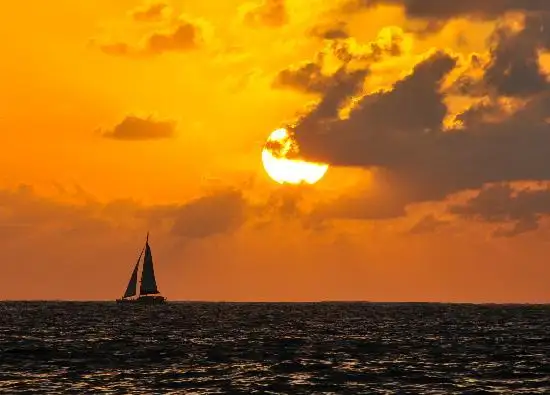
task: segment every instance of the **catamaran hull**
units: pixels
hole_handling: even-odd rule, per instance
[[[155,304],[162,304],[166,302],[166,298],[161,296],[141,296],[135,299],[124,299],[124,298],[115,300],[117,303],[128,304],[144,304],[148,305]]]

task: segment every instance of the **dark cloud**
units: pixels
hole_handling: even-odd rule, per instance
[[[216,235],[232,233],[240,228],[248,219],[250,203],[237,191],[224,189],[199,198],[178,204],[145,206],[131,199],[121,199],[103,203],[94,199],[71,203],[59,201],[38,195],[31,186],[23,185],[14,190],[0,190],[0,227],[2,232],[32,233],[40,231],[46,228],[69,233],[107,233],[125,226],[145,229],[150,226],[154,229],[168,228],[172,236],[191,238],[205,238]],[[73,197],[77,197],[78,192]]]
[[[419,221],[412,226],[407,233],[414,234],[420,234],[431,233],[444,226],[449,224],[449,221],[441,220],[437,218],[432,214],[425,216]]]
[[[499,95],[520,96],[541,92],[547,89],[546,76],[542,73],[538,57],[538,50],[543,48],[542,36],[540,28],[544,26],[538,18],[527,17],[525,22],[526,27],[519,32],[515,32],[508,28],[497,29],[493,39],[496,43],[492,51],[492,60],[486,70],[484,79],[489,86],[494,87]]]
[[[414,21],[417,23],[411,24],[406,23],[407,27],[407,31],[416,35],[420,38],[425,38],[430,35],[436,33],[440,31],[444,28],[447,23],[447,20],[428,19],[419,24],[418,25],[418,21]],[[465,40],[459,32],[457,38],[457,44],[462,44],[461,40]]]
[[[408,20],[406,23],[407,31],[414,33],[421,37],[439,32],[450,20],[458,18],[466,18],[483,21],[492,20],[497,20],[509,12],[519,12],[542,15],[550,12],[550,3],[545,0],[500,0],[480,1],[476,0],[456,1],[422,0],[348,0],[343,3],[342,11],[346,14],[354,13],[358,11],[371,9],[380,5],[399,6],[403,7]],[[464,39],[459,34],[457,44]]]
[[[401,217],[405,215],[405,205],[400,196],[392,193],[383,186],[377,185],[377,188],[373,188],[360,195],[349,196],[345,195],[327,203],[321,204],[316,207],[311,214],[311,218],[317,222],[334,219],[359,220],[374,220],[393,219]]]
[[[354,92],[357,84],[361,83],[368,72],[369,65],[382,59],[387,56],[400,56],[403,52],[403,37],[400,31],[390,31],[389,41],[380,39],[366,44],[358,52],[354,42],[345,39],[333,41],[323,50],[317,53],[314,60],[286,68],[277,74],[272,84],[274,88],[289,88],[308,93],[327,93],[352,84]],[[328,56],[335,58],[341,63],[342,67],[334,73],[330,75],[323,71]],[[349,73],[347,71],[347,66],[352,62],[360,62],[365,68]]]
[[[260,27],[264,26],[269,27],[280,27],[288,23],[289,18],[286,7],[285,0],[263,0],[262,3],[255,6],[244,15],[244,22],[253,27]]]
[[[356,70],[349,73],[344,65],[336,73],[332,75],[329,83],[319,104],[310,112],[301,119],[301,126],[305,129],[313,130],[315,128],[316,132],[323,132],[322,127],[322,122],[333,119],[338,116],[338,110],[346,101],[361,91],[364,80],[368,73],[368,70]]]
[[[381,202],[376,205],[370,197],[362,197],[363,201],[341,201],[335,203],[327,215],[360,218],[394,217],[405,212],[405,207],[411,203],[441,200],[454,193],[481,188],[485,183],[523,181],[538,181],[550,179],[550,125],[546,122],[550,115],[550,93],[543,78],[527,78],[539,74],[540,68],[519,66],[520,59],[527,63],[531,62],[530,51],[504,50],[507,40],[516,40],[515,34],[533,35],[521,32],[500,37],[485,75],[486,81],[491,84],[498,94],[513,93],[529,98],[524,107],[511,115],[500,107],[502,103],[494,101],[480,105],[461,115],[465,128],[445,131],[443,120],[448,114],[442,83],[457,64],[457,58],[443,51],[436,51],[417,65],[409,76],[397,82],[391,90],[368,94],[360,99],[346,120],[337,118],[338,108],[359,89],[359,79],[340,77],[348,83],[336,83],[326,90],[318,106],[298,121],[293,130],[300,146],[300,153],[308,159],[340,166],[353,166],[384,170],[376,181],[387,183]],[[503,57],[518,55],[517,63],[503,62]],[[520,38],[517,45],[523,46],[530,45],[530,40]],[[368,206],[374,206],[379,208],[373,212]],[[534,29],[528,22],[525,29]],[[532,35],[542,42],[540,36]],[[525,86],[520,85],[525,77]]]
[[[317,62],[306,62],[299,65],[288,68],[279,72],[272,84],[274,88],[292,88],[307,93],[321,93],[327,90],[332,81],[331,77],[323,73],[321,61]]]
[[[483,76],[480,81],[466,75],[459,78],[454,88],[458,93],[474,96],[484,96],[488,94],[510,96],[525,97],[548,90],[547,76],[543,72],[539,60],[539,51],[550,49],[550,15],[544,14],[542,15],[529,15],[525,17],[524,27],[519,30],[506,24],[500,24],[490,38],[490,60],[486,65],[482,65],[479,58],[475,55],[471,57],[471,69],[483,70]]]
[[[404,7],[407,16],[413,18],[423,18],[446,19],[465,16],[476,17],[483,19],[494,19],[508,12],[515,11],[524,11],[531,12],[550,11],[550,3],[545,0],[492,0],[484,1],[474,0],[452,1],[430,0],[350,0],[346,5],[346,10],[351,11],[363,8],[368,8],[380,5],[400,5]]]
[[[443,83],[458,64],[459,58],[444,51],[435,51],[415,66],[411,74],[399,81],[389,90],[367,94],[357,101],[346,120],[338,117],[338,110],[361,92],[363,80],[369,74],[351,74],[344,66],[334,76],[319,78],[323,57],[292,74],[285,75],[287,84],[323,95],[318,105],[298,120],[292,129],[300,147],[300,155],[308,159],[338,166],[363,167],[371,171],[377,188],[356,196],[344,196],[315,210],[315,218],[380,219],[405,216],[407,206],[413,203],[442,200],[455,193],[478,189],[489,183],[502,183],[518,181],[545,181],[550,179],[550,93],[546,77],[539,63],[539,51],[549,47],[550,37],[546,14],[528,14],[520,27],[499,22],[490,40],[490,51],[488,59],[474,53],[468,58],[469,68],[450,88],[443,88]],[[449,114],[445,99],[450,93],[485,98],[457,116],[462,126],[447,131],[442,122]],[[531,229],[537,223],[537,215],[516,219],[513,229],[499,228],[498,235],[509,236]],[[339,55],[345,66],[354,56],[345,50],[344,39],[334,43],[340,50],[331,52]],[[521,101],[512,111],[506,99],[515,96]],[[420,13],[419,8],[411,8],[411,12]],[[476,80],[470,75],[482,75]],[[424,221],[419,227],[428,226]]]
[[[463,124],[466,128],[479,127],[488,123],[493,123],[500,122],[508,116],[505,106],[502,102],[494,99],[485,99],[474,105],[455,117],[456,120]]]
[[[277,218],[289,222],[294,220],[303,221],[305,217],[304,212],[300,206],[304,196],[302,186],[298,185],[287,185],[283,188],[277,189],[271,192],[267,199],[259,204],[257,204],[252,207],[255,220],[253,226],[257,229],[264,228],[272,224],[274,219]],[[305,228],[309,227],[307,223],[302,222]]]
[[[533,218],[525,218],[517,222],[510,227],[501,226],[494,231],[493,234],[494,237],[514,237],[521,234],[532,231],[537,230],[539,227],[538,218],[531,217]]]
[[[517,190],[508,185],[498,184],[485,187],[475,196],[463,204],[457,204],[450,206],[450,212],[463,218],[484,221],[492,223],[513,223],[511,228],[500,227],[494,232],[494,236],[509,237],[537,229],[541,216],[550,214],[550,188],[536,189],[523,189]]]
[[[334,165],[353,166],[383,166],[404,160],[413,153],[402,152],[408,150],[403,144],[414,143],[415,135],[425,135],[427,131],[438,130],[446,113],[446,106],[442,103],[443,95],[439,91],[439,82],[455,65],[455,59],[444,52],[437,52],[426,60],[417,65],[410,76],[396,83],[394,89],[388,92],[380,92],[365,96],[351,112],[348,119],[340,120],[336,118],[339,107],[346,99],[358,90],[362,79],[342,76],[341,81],[326,93],[317,107],[298,122],[295,131],[302,153],[313,158],[327,160]],[[318,133],[320,128],[326,133]]]
[[[228,233],[240,228],[246,221],[246,214],[247,204],[241,192],[229,190],[195,199],[180,207],[175,212],[175,219],[171,234],[182,237],[193,238],[203,238],[219,234]]]
[[[345,39],[349,37],[349,34],[347,30],[347,25],[343,22],[338,23],[326,25],[318,25],[313,28],[310,33],[314,37],[315,37],[327,40],[332,40]]]
[[[104,132],[102,135],[107,138],[122,140],[146,140],[172,138],[175,134],[176,122],[166,121],[157,121],[150,118],[141,118],[134,116],[127,116],[122,122],[115,126],[112,130]]]
[[[163,11],[168,8],[167,4],[163,3],[154,3],[146,6],[141,7],[135,10],[132,14],[133,20],[140,22],[148,22],[161,20],[162,18]]]
[[[78,186],[56,188],[62,196],[55,199],[41,196],[31,186],[22,185],[15,189],[0,189],[0,234],[6,237],[27,237],[47,231],[59,234],[76,235],[96,235],[150,230],[157,234],[162,234],[176,238],[194,240],[235,233],[247,224],[262,222],[269,224],[279,220],[302,219],[304,212],[299,207],[304,195],[305,189],[301,186],[277,189],[271,192],[263,202],[255,203],[245,197],[244,192],[231,188],[220,188],[202,196],[179,203],[159,205],[145,205],[132,199],[119,199],[103,202],[94,197]],[[243,185],[245,191],[250,185]]]
[[[173,30],[167,33],[154,33],[147,39],[146,52],[153,54],[159,54],[165,52],[182,52],[198,48],[200,44],[201,36],[200,29],[192,23],[184,21],[181,21]]]
[[[180,20],[166,32],[154,32],[148,35],[145,40],[145,45],[141,47],[134,46],[128,43],[120,42],[101,44],[100,48],[103,52],[110,55],[124,56],[140,58],[159,55],[167,52],[185,52],[198,49],[203,45],[203,38],[202,31],[200,26],[192,22],[184,20]]]

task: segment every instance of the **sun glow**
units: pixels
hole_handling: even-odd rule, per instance
[[[264,168],[269,176],[275,181],[281,184],[287,183],[292,184],[302,184],[300,183],[314,184],[320,180],[325,174],[328,169],[328,164],[310,162],[294,159],[288,159],[289,154],[296,154],[298,151],[298,145],[286,129],[282,128],[272,132],[267,141],[262,152],[262,160]]]

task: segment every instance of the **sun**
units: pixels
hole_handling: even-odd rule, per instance
[[[298,153],[298,146],[295,140],[285,128],[274,130],[269,137],[262,151],[262,160],[264,168],[269,176],[275,181],[281,184],[287,183],[290,184],[315,184],[324,176],[328,169],[328,164],[311,162],[295,159],[288,159],[289,155]]]

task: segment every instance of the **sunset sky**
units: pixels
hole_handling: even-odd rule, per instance
[[[0,160],[0,299],[37,299],[112,300],[121,296],[149,230],[159,290],[170,300],[297,301],[334,300],[487,302],[550,302],[550,1],[520,0],[333,0],[182,1],[148,2],[129,0],[56,0],[49,2],[6,2],[0,15],[0,131],[4,148]],[[281,185],[269,178],[262,165],[261,152],[269,133],[284,126],[293,131],[303,160],[329,163],[327,175],[314,185]]]

